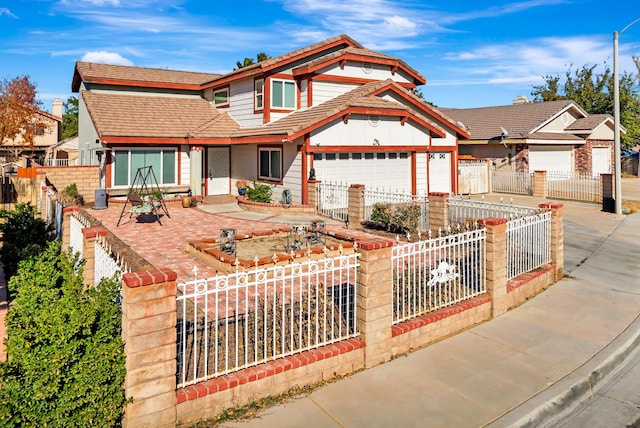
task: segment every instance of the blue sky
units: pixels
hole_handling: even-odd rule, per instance
[[[181,70],[225,73],[233,70],[236,61],[263,52],[275,56],[344,33],[369,48],[401,58],[427,78],[427,84],[421,87],[424,97],[438,106],[462,108],[510,104],[517,95],[530,96],[533,85],[544,84],[543,75],[563,76],[569,67],[580,68],[584,65],[597,65],[596,71],[603,71],[605,62],[613,69],[613,31],[620,31],[640,16],[640,0],[533,0],[506,2],[493,1],[341,0],[237,0],[233,1],[177,0],[0,0],[0,79],[27,74],[36,85],[44,109],[50,110],[53,98],[69,98],[74,63],[78,60]],[[620,35],[619,52],[620,70],[638,73],[630,55],[640,56],[640,26],[639,22]]]

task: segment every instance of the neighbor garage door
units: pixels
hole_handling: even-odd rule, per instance
[[[314,167],[317,179],[326,182],[335,182],[351,184],[364,184],[367,188],[404,191],[411,191],[411,163],[409,153],[318,153],[314,155]]]
[[[552,147],[542,146],[529,146],[529,172],[542,171],[573,172],[573,165],[572,146],[556,146]]]

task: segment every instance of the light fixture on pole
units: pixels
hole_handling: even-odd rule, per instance
[[[619,35],[635,24],[640,21],[640,17],[623,28],[620,32],[614,31],[613,35],[614,63],[614,68],[613,72],[614,76],[614,146],[615,168],[615,210],[616,214],[622,214],[622,202],[621,179],[621,160],[620,127],[620,105],[618,59],[618,43]]]

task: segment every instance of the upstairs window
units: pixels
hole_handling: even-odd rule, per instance
[[[214,105],[216,107],[225,107],[229,106],[229,88],[226,88],[214,91],[213,95]]]
[[[255,109],[258,110],[262,110],[263,108],[263,91],[264,81],[265,80],[261,79],[260,80],[256,80],[254,83],[255,89]]]
[[[291,81],[277,80],[271,80],[271,108],[291,109],[295,109],[296,105],[295,98],[296,91],[295,90],[295,82]]]

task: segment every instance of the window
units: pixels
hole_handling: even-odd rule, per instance
[[[155,176],[159,184],[170,185],[177,183],[177,158],[176,149],[170,148],[166,149],[142,149],[118,150],[114,151],[113,186],[129,186],[132,184],[139,167],[151,165]]]
[[[228,106],[229,104],[229,88],[225,88],[223,89],[214,91],[213,95],[214,105],[214,106],[219,107]]]
[[[261,80],[257,80],[254,82],[255,90],[255,110],[259,110],[263,109],[263,92],[264,80],[260,79]]]
[[[30,127],[28,128],[32,130],[33,135],[40,136],[44,135],[45,134],[45,130],[47,126],[41,123],[29,123],[28,126]]]
[[[362,153],[352,153],[352,159],[356,160],[360,160],[362,157]]]
[[[259,179],[276,180],[278,181],[282,179],[282,149],[278,148],[259,148]]]
[[[271,107],[276,108],[291,109],[295,109],[295,82],[291,81],[275,80],[271,80]]]

